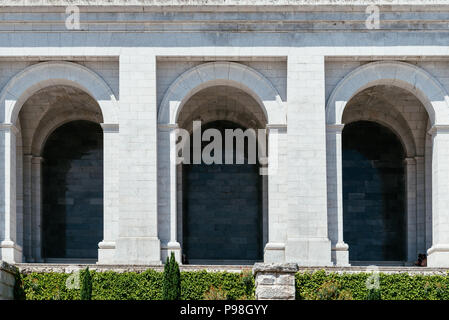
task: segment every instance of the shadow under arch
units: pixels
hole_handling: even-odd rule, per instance
[[[47,140],[42,153],[44,160],[42,167],[42,251],[44,259],[96,259],[98,252],[98,243],[103,239],[103,132],[101,126],[97,123],[84,120],[75,120],[64,124],[54,130]]]
[[[187,259],[184,263],[203,264],[249,264],[263,260],[263,224],[262,189],[263,177],[259,173],[259,164],[257,160],[254,164],[248,162],[248,144],[245,145],[243,164],[236,164],[237,153],[235,143],[233,151],[234,159],[233,164],[225,164],[225,145],[222,143],[222,164],[191,164],[182,165],[183,189],[183,251]],[[224,136],[226,130],[240,129],[244,131],[246,128],[235,122],[224,120],[215,120],[202,125],[201,132],[211,128],[217,130]],[[202,149],[209,143],[203,142]],[[194,143],[190,143],[191,148]]]
[[[342,134],[342,169],[343,191],[343,228],[345,242],[349,245],[349,258],[351,263],[370,262],[399,262],[407,260],[407,222],[406,199],[406,181],[404,161],[406,154],[399,137],[390,129],[376,122],[362,120],[346,124]]]

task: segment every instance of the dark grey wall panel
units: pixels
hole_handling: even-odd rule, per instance
[[[262,201],[261,178],[258,164],[225,165],[211,164],[183,165],[184,224],[183,229],[183,250],[189,260],[251,260],[256,261],[262,259]],[[225,121],[217,121],[203,127],[203,130],[212,127],[220,130],[237,128],[236,124]]]
[[[43,251],[44,257],[53,258],[97,258],[98,242],[102,241],[103,227],[103,135],[102,128],[97,124],[86,121],[74,121],[61,126],[53,132],[47,141],[44,149],[43,178]]]
[[[349,258],[353,261],[400,261],[405,260],[406,250],[406,221],[405,188],[404,155],[403,147],[394,133],[387,128],[373,122],[361,121],[347,124],[343,131],[342,141],[343,151],[343,201],[344,223],[344,240],[349,246]]]

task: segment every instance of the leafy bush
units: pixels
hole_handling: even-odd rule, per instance
[[[227,297],[226,292],[225,292],[220,288],[218,288],[218,289],[212,286],[204,293],[204,300],[227,300]]]
[[[89,271],[92,279],[92,300],[162,300],[163,273],[149,269],[142,273],[130,272],[119,273],[111,271],[101,272]],[[254,288],[254,280],[252,276],[248,279],[243,274],[227,272],[209,272],[205,271],[194,271],[180,272],[181,293],[180,300],[202,300],[206,291],[213,287],[222,289],[228,299],[248,299],[247,294],[248,288]],[[80,300],[80,289],[67,289],[67,281],[74,274],[58,273],[31,273],[31,274],[17,274],[15,295],[16,299],[39,300]]]
[[[237,292],[230,290],[223,290],[221,286],[217,288],[212,285],[204,294],[204,300],[255,300],[255,287],[254,278],[252,274],[252,271],[247,269],[248,270],[243,270],[240,274],[240,280],[242,287],[243,285],[244,293],[242,296],[241,292]]]
[[[381,300],[381,293],[380,289],[374,289],[374,288],[369,290],[367,295],[366,300]]]
[[[327,273],[323,270],[312,273],[308,272],[296,274],[296,291],[297,299],[328,299],[359,300],[374,299],[395,300],[449,300],[449,275],[410,275],[406,273],[396,274],[379,274],[380,290],[368,290],[366,283],[372,273]],[[180,272],[180,279],[181,289],[180,300],[220,299],[224,297],[229,300],[246,299],[254,299],[254,279],[249,269],[241,273],[223,272],[208,272],[204,270],[196,271]],[[141,273],[131,272],[118,273],[113,271],[101,272],[89,271],[91,278],[93,300],[161,300],[163,296],[163,273],[151,269]],[[33,273],[29,274],[16,274],[15,299],[40,300],[77,300],[81,298],[79,286],[71,289],[67,286],[74,274],[56,273]],[[80,285],[84,281],[79,279]]]
[[[79,300],[80,296],[80,289],[69,289],[66,285],[67,279],[71,274],[57,273],[32,273],[30,274],[21,274],[16,277],[15,292],[15,299],[40,300]]]
[[[200,300],[204,298],[204,293],[212,286],[216,288],[221,288],[226,294],[227,299],[231,300],[235,300],[243,298],[246,296],[246,288],[244,283],[243,283],[241,274],[229,272],[209,272],[202,270],[203,271],[187,272],[181,272],[181,300]],[[252,276],[253,287],[254,285],[254,280]]]
[[[244,286],[245,290],[245,296],[241,297],[241,299],[250,300],[254,300],[255,298],[255,287],[254,278],[250,269],[246,269],[248,270],[243,270],[241,274],[240,273],[241,280]]]
[[[318,292],[326,282],[333,281],[337,282],[340,290],[351,294],[353,299],[357,300],[361,300],[377,298],[385,300],[449,300],[449,275],[410,275],[406,273],[394,274],[379,274],[379,280],[380,288],[375,292],[370,292],[366,285],[366,280],[373,274],[369,273],[345,273],[341,274],[335,273],[327,273],[323,270],[312,273],[308,272],[300,272],[296,274],[296,293],[297,299],[307,299],[316,296]]]
[[[92,277],[93,283],[93,300],[162,300],[162,290],[163,274],[164,273],[149,269],[141,273],[130,272],[120,273],[111,271],[103,272],[94,272]]]
[[[325,282],[318,288],[316,292],[308,292],[305,296],[307,300],[352,300],[352,295],[349,290],[341,288],[341,284],[334,279],[332,279]]]

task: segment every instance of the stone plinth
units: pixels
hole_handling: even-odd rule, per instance
[[[0,300],[10,300],[14,299],[14,293],[15,275],[17,268],[3,261],[0,261]]]
[[[295,300],[295,274],[298,270],[297,264],[293,263],[274,263],[270,264],[256,263],[253,269],[253,274],[255,275],[256,295],[256,300]]]

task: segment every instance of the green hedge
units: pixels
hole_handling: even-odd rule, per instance
[[[90,271],[92,276],[92,300],[162,300],[162,287],[163,273],[151,269],[141,273],[130,272],[120,273],[111,271],[105,272]],[[29,274],[18,274],[16,280],[15,299],[38,300],[78,300],[80,296],[79,289],[68,289],[66,285],[67,278],[72,274],[56,273],[33,273]],[[228,299],[240,299],[245,297],[245,284],[241,274],[237,273],[223,272],[193,271],[189,272],[181,272],[181,300],[196,300],[203,299],[205,293],[211,286],[222,289],[226,294]]]
[[[449,275],[410,275],[406,273],[394,274],[384,274],[380,273],[379,276],[381,299],[386,300],[449,300]],[[312,273],[308,272],[296,274],[296,293],[297,299],[307,299],[316,298],[316,293],[320,291],[320,288],[325,288],[328,283],[338,283],[338,290],[343,290],[351,295],[353,300],[362,300],[366,299],[368,292],[366,282],[371,273],[357,273],[353,274],[345,273],[341,274],[333,273],[327,273],[323,270]]]
[[[123,273],[90,271],[92,276],[92,300],[157,300],[162,299],[162,284],[163,272],[148,270],[142,273],[129,272]],[[323,270],[312,273],[308,272],[296,274],[296,291],[297,299],[317,299],[325,297],[344,299],[365,300],[368,295],[366,281],[370,273],[339,274],[335,273],[327,273]],[[381,298],[387,300],[449,300],[449,275],[409,275],[405,273],[397,274],[381,274],[379,276]],[[247,288],[240,273],[221,272],[191,271],[189,272],[181,272],[181,300],[199,300],[204,298],[204,293],[211,287],[220,288],[225,292],[228,299],[241,299],[247,296]],[[32,273],[30,274],[18,274],[15,291],[16,299],[39,300],[78,300],[80,296],[79,289],[67,289],[66,282],[70,274],[58,273]],[[335,289],[339,292],[329,292]]]

